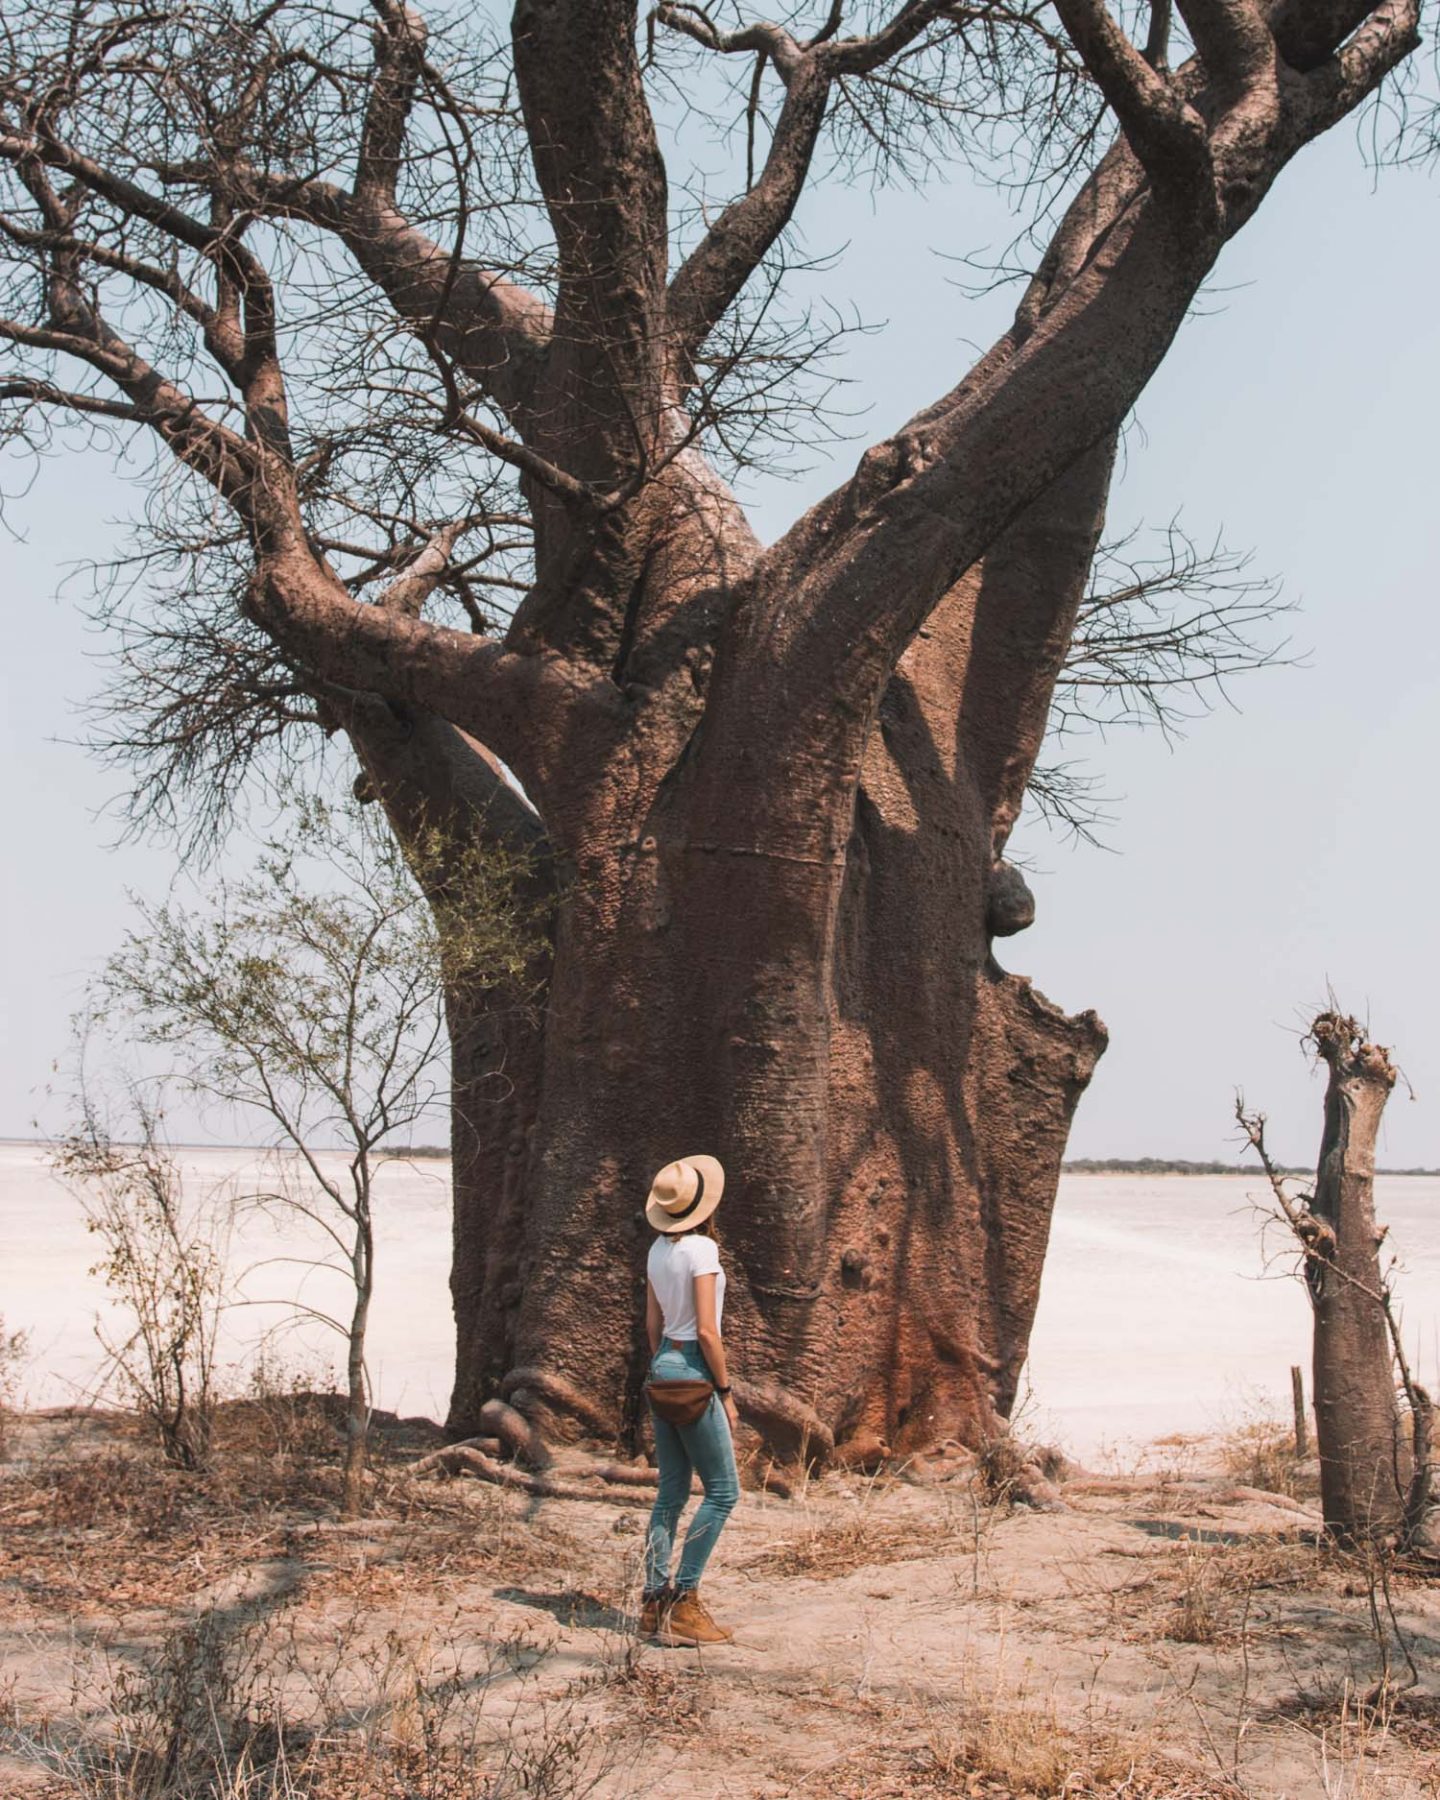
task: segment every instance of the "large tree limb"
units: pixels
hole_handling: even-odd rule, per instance
[[[422,17],[402,0],[376,0],[377,23],[374,28],[375,66],[364,118],[355,179],[355,191],[371,201],[393,206],[408,124],[424,65],[426,30]]]
[[[826,717],[827,741],[865,726],[886,677],[911,635],[948,587],[1079,457],[1114,434],[1168,347],[1226,236],[1242,224],[1309,130],[1282,108],[1259,110],[1263,129],[1234,133],[1213,186],[1227,193],[1227,211],[1205,231],[1157,197],[1126,150],[1111,151],[1069,210],[1013,327],[945,400],[928,409],[892,441],[867,453],[850,484],[813,509],[762,558],[756,584],[774,600],[736,624],[749,643],[737,653],[803,672],[804,698],[789,677],[785,717]],[[1415,0],[1385,0],[1336,61],[1355,71],[1344,97],[1352,104],[1375,85],[1408,44]],[[1147,92],[1154,73],[1128,46],[1115,51],[1137,93]],[[1108,43],[1108,29],[1091,0],[1084,0],[1085,30]],[[1199,97],[1204,87],[1188,69],[1183,84]]]
[[[1384,0],[1353,35],[1333,56],[1309,72],[1298,108],[1300,128],[1305,138],[1313,138],[1351,114],[1419,44],[1419,0]]]
[[[966,579],[975,583],[973,622],[959,709],[959,735],[966,767],[991,824],[991,857],[999,858],[1015,824],[1045,731],[1056,680],[1065,660],[1103,524],[1116,444],[1112,437],[1093,447],[1056,481],[1000,537]]]
[[[1216,86],[1243,88],[1269,70],[1276,52],[1275,40],[1255,0],[1176,0],[1206,71]]]
[[[1269,22],[1282,57],[1295,71],[1307,72],[1330,60],[1339,46],[1363,25],[1374,11],[1373,0],[1269,0]]]
[[[664,306],[668,229],[666,177],[636,51],[635,0],[518,0],[511,25],[516,74],[536,172],[554,234],[558,258],[558,289],[547,382],[546,452],[581,478],[607,487],[620,485],[658,451],[664,389]]]
[[[602,677],[552,654],[512,652],[495,641],[412,617],[404,610],[356,601],[328,571],[317,565],[302,541],[294,540],[269,554],[250,590],[246,610],[300,666],[340,688],[372,694],[434,714],[483,739],[528,784],[542,777],[535,763],[549,739],[531,730],[536,710],[585,706],[597,726],[609,719],[620,727],[621,699]]]
[[[1056,0],[1056,8],[1070,37],[1114,113],[1129,144],[1159,190],[1181,196],[1187,209],[1213,215],[1215,203],[1208,134],[1204,120],[1166,74],[1150,65],[1113,18],[1103,0]]]
[[[1022,23],[1003,5],[958,6],[951,0],[907,0],[881,28],[869,35],[839,38],[840,9],[836,7],[826,28],[803,47],[780,25],[757,21],[731,33],[721,32],[705,8],[668,1],[655,8],[652,18],[718,53],[756,55],[756,87],[768,62],[787,90],[760,176],[715,219],[670,283],[668,309],[671,332],[683,366],[733,302],[791,218],[806,181],[834,82],[844,77],[863,77],[885,68],[939,22],[952,33],[970,24]]]

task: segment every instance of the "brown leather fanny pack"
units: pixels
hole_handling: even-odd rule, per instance
[[[671,1425],[686,1426],[697,1423],[705,1413],[715,1392],[714,1384],[708,1380],[698,1378],[678,1380],[650,1380],[645,1385],[645,1392],[655,1415]]]

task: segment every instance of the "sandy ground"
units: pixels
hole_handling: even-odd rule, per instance
[[[1214,1445],[1176,1441],[1127,1477],[1070,1479],[1055,1513],[992,1502],[972,1471],[920,1482],[909,1472],[825,1478],[787,1499],[747,1492],[720,1545],[705,1592],[735,1644],[703,1652],[663,1648],[636,1637],[634,1607],[644,1501],[538,1500],[468,1479],[412,1479],[403,1471],[428,1434],[393,1434],[369,1520],[342,1526],[333,1519],[333,1468],[292,1430],[252,1431],[206,1484],[165,1471],[116,1420],[51,1418],[14,1430],[0,1477],[0,1795],[170,1795],[468,1797],[783,1796],[868,1800],[894,1795],[1440,1795],[1440,1581],[1416,1569],[1385,1576],[1316,1546],[1312,1505],[1218,1474]],[[1371,1708],[1362,1702],[1389,1667],[1395,1688]],[[278,1742],[291,1786],[275,1785]]]

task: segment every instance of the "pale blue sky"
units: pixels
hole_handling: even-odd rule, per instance
[[[1328,983],[1394,1047],[1418,1094],[1393,1101],[1381,1153],[1389,1165],[1440,1164],[1440,960],[1432,921],[1440,877],[1431,790],[1440,750],[1440,515],[1434,503],[1440,374],[1440,176],[1396,172],[1374,181],[1347,131],[1308,151],[1225,258],[1205,316],[1192,319],[1140,407],[1111,521],[1163,525],[1176,511],[1202,541],[1219,529],[1301,603],[1292,630],[1310,665],[1244,677],[1233,690],[1240,711],[1219,710],[1172,750],[1152,734],[1123,733],[1093,747],[1093,767],[1120,802],[1107,851],[1068,847],[1033,829],[1022,832],[1040,908],[1035,928],[1001,947],[1002,959],[1067,1008],[1095,1007],[1111,1026],[1112,1046],[1078,1112],[1073,1155],[1231,1155],[1233,1086],[1270,1111],[1276,1149],[1298,1160],[1314,1154],[1321,1092],[1299,1056],[1297,1026]],[[27,541],[0,544],[12,624],[3,721],[5,1043],[0,1055],[0,1136],[57,1121],[43,1091],[86,977],[125,929],[125,887],[162,891],[175,870],[168,846],[120,845],[100,814],[118,779],[62,740],[81,734],[74,710],[100,683],[96,640],[57,586],[73,558],[105,555],[135,497],[97,456],[53,462],[10,516]],[[833,190],[810,201],[801,217],[810,250],[849,246],[823,287],[886,329],[850,345],[847,405],[871,408],[857,428],[875,437],[952,382],[1004,316],[1007,300],[966,301],[942,257],[1003,242],[1008,228],[993,199],[960,187],[878,200]],[[766,483],[753,497],[766,536],[837,478],[861,447],[839,445],[830,464],[792,484]]]

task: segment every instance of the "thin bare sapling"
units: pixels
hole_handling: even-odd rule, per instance
[[[523,858],[490,846],[468,847],[458,881],[455,852],[424,831],[412,838],[408,865],[373,807],[298,801],[281,836],[265,844],[253,874],[217,883],[203,907],[139,903],[140,923],[106,967],[102,984],[111,1015],[126,1020],[139,1042],[175,1054],[177,1078],[206,1101],[261,1122],[274,1182],[244,1201],[270,1213],[300,1215],[317,1227],[326,1246],[311,1263],[343,1274],[349,1307],[332,1312],[299,1298],[296,1314],[336,1330],[346,1345],[346,1412],[342,1511],[352,1517],[362,1509],[371,1414],[365,1339],[376,1281],[375,1199],[378,1165],[448,1104],[445,992],[517,981],[532,958],[535,924],[522,895]],[[443,858],[453,885],[438,892],[427,875]]]

